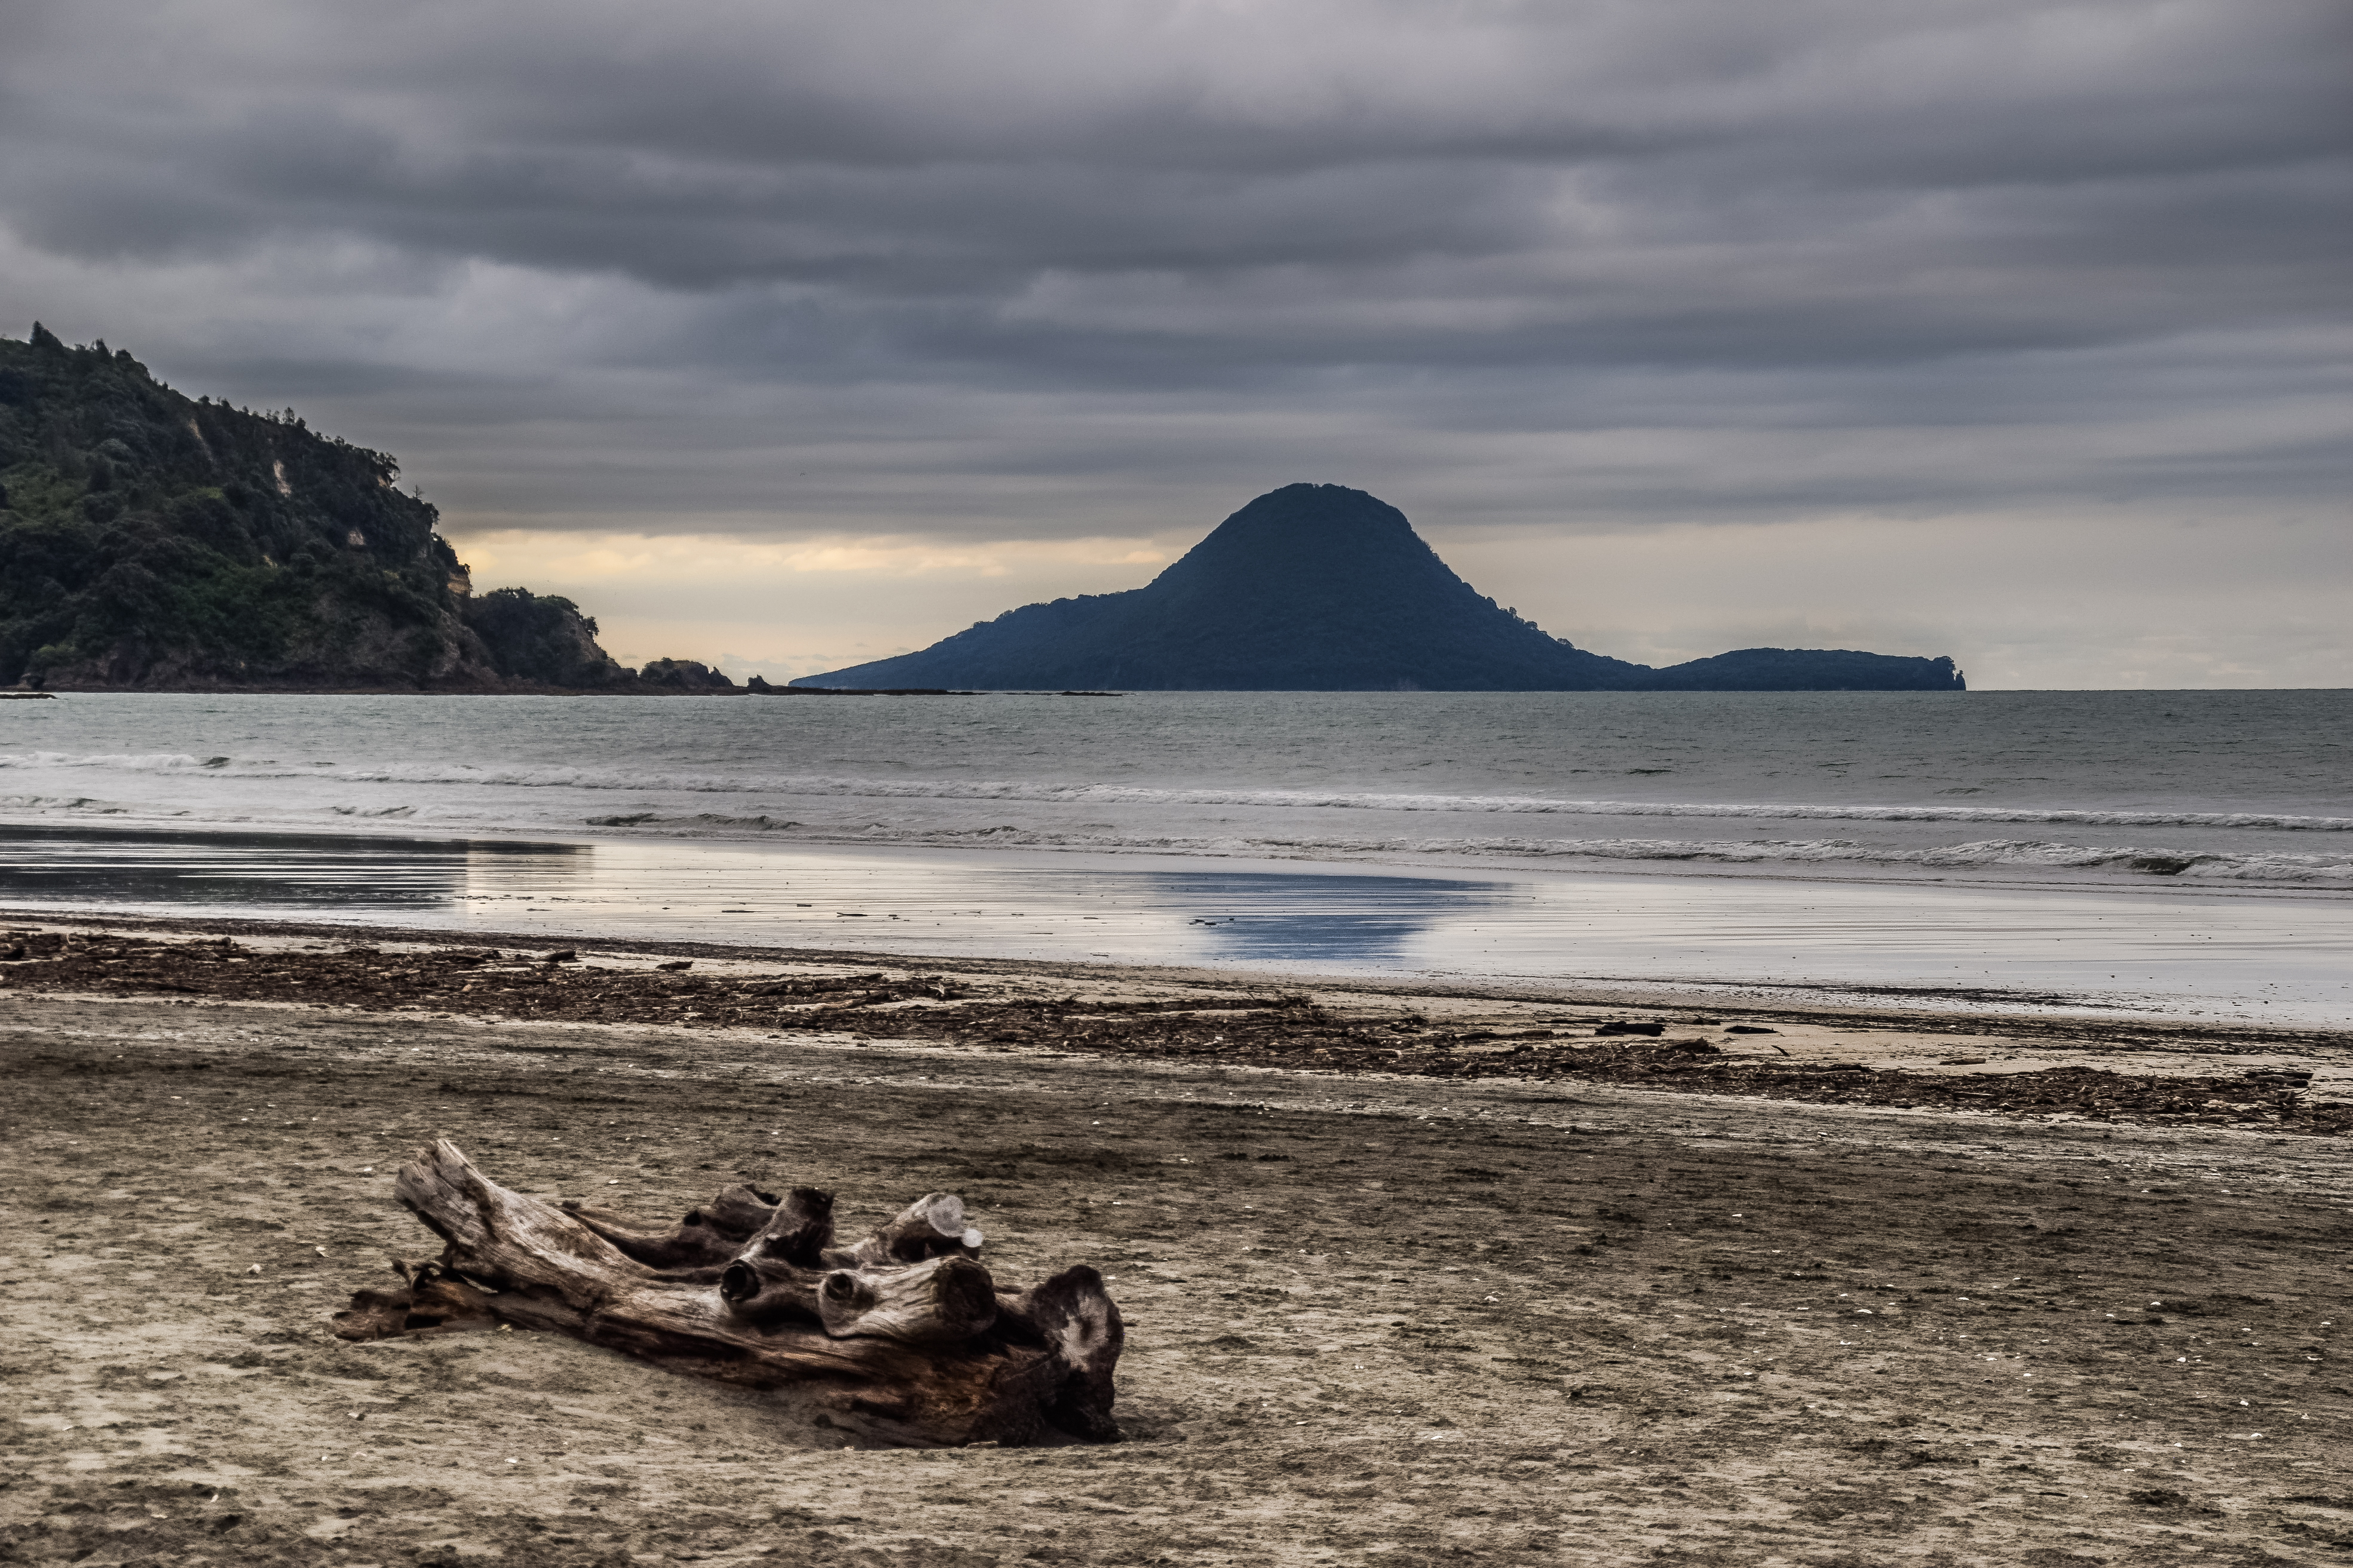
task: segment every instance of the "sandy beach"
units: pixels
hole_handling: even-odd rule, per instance
[[[16,921],[0,1017],[15,1110],[7,1148],[8,1360],[18,1414],[0,1521],[18,1562],[594,1563],[2075,1563],[2336,1561],[2353,1536],[2341,1463],[2353,1405],[2339,1351],[2353,1197],[2329,1110],[2348,1100],[2348,1042],[2328,1033],[1912,1015],[1704,1015],[1684,999],[1318,987],[1285,1014],[1260,979],[1198,972],[611,947],[451,961],[447,994],[399,995],[450,949],[437,934]],[[1093,1262],[1130,1318],[1115,1447],[922,1452],[860,1447],[784,1399],[673,1376],[564,1338],[500,1332],[348,1344],[328,1330],[345,1298],[437,1245],[390,1197],[391,1171],[432,1137],[452,1138],[497,1181],[668,1219],[730,1182],[822,1184],[862,1224],[934,1187],[961,1192],[1009,1274]],[[1761,1093],[1639,1071],[1678,1039],[1846,1079],[2012,1081],[2059,1065],[2195,1088],[2203,1120],[2166,1109],[1873,1103],[1834,1085]],[[1426,1044],[1378,1059],[1293,1060],[1250,1040],[1315,1034],[1328,1049],[1410,1015]],[[821,1028],[732,1020],[710,1000],[755,984],[764,1008],[828,1015]],[[2249,1074],[2313,1075],[2287,1110],[2273,1089],[2221,1100],[2207,1086]],[[567,1016],[556,999],[586,984],[612,1017]],[[965,1009],[1005,1039],[921,1022]]]

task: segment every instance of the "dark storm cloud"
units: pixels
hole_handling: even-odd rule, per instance
[[[494,430],[510,479],[446,493],[518,517],[532,486],[561,514],[758,510],[786,469],[871,469],[886,421],[892,472],[1081,475],[1258,469],[1283,444],[1324,462],[1413,440],[1427,463],[1449,433],[1542,437],[1633,424],[1841,440],[1905,427],[1917,461],[1784,461],[1579,468],[1588,507],[1676,514],[2187,490],[2325,494],[2334,470],[2308,434],[2315,334],[2343,331],[2348,14],[2338,0],[1959,0],[1522,5],[562,4],[16,3],[0,67],[0,218],[26,263],[0,303],[112,333],[166,367],[321,396],[380,423],[353,434],[459,476],[486,468]],[[1994,462],[1954,429],[2056,420],[2099,432],[2073,468],[2038,450]],[[835,486],[826,516],[934,517],[939,503],[868,475]],[[730,452],[683,504],[664,451]],[[1563,513],[1532,495],[1474,501],[1495,520]],[[2288,411],[2268,437],[2232,422],[2250,400]]]

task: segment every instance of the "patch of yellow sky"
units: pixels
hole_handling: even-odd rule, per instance
[[[1113,592],[1143,584],[1190,544],[1118,537],[972,542],[886,536],[821,536],[776,542],[711,533],[662,534],[512,530],[451,531],[451,542],[469,566],[477,592],[513,585],[569,597],[599,623],[601,644],[627,665],[669,656],[723,665],[737,679],[753,673],[781,679],[908,651],[1020,604],[1071,595]]]

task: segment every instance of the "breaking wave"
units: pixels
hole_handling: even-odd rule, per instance
[[[2117,827],[2243,828],[2319,833],[2353,832],[2353,817],[2251,812],[1945,805],[1879,805],[1810,802],[1672,802],[1309,789],[1152,787],[1075,782],[857,778],[827,775],[723,774],[565,767],[480,768],[435,763],[373,765],[300,764],[176,753],[83,755],[42,752],[0,755],[0,769],[69,768],[385,784],[609,792],[779,795],[818,799],[907,799],[1113,805],[1218,806],[1251,809],[1324,809],[1506,816],[1851,821]],[[1556,853],[1560,840],[1527,840],[1530,847],[1499,853]],[[1697,856],[1725,853],[1727,846],[1688,846]],[[1959,853],[1972,845],[1929,853]],[[2167,855],[2166,850],[2114,853]]]
[[[1731,842],[1634,838],[1445,837],[1143,834],[997,825],[983,826],[818,826],[768,816],[701,813],[674,816],[647,812],[586,819],[588,826],[639,830],[656,837],[794,833],[808,843],[880,843],[908,847],[1040,848],[1279,859],[1470,858],[1506,859],[1706,863],[1731,866],[1837,866],[1930,870],[2090,870],[2184,879],[2353,888],[2353,853],[2235,854],[2000,838],[1915,849],[1836,839]]]

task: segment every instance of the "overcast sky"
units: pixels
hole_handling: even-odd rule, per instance
[[[1297,479],[1352,484],[1396,503],[1472,583],[1583,647],[1656,663],[1764,643],[1954,655],[1978,686],[2353,685],[2353,8],[2337,0],[1628,0],[1555,5],[957,0],[300,5],[260,0],[0,0],[0,331],[108,339],[183,389],[274,407],[399,458],[487,586],[516,582],[580,599],[625,659],[673,654],[789,676],[915,647],[1027,599],[1137,585],[1256,493]]]

